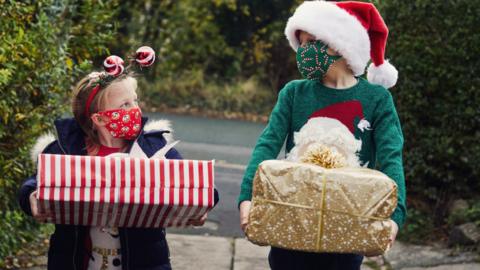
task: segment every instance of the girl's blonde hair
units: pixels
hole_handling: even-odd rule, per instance
[[[93,99],[88,110],[86,111],[87,101],[92,91],[98,84],[93,82],[98,79],[92,79],[94,72],[92,72],[80,80],[75,87],[73,92],[71,104],[74,117],[86,135],[85,141],[87,145],[87,149],[93,147],[100,145],[98,134],[91,119],[91,115],[98,112],[103,109],[107,94],[111,88],[109,88],[110,85],[127,79],[130,79],[134,81],[134,86],[136,89],[136,80],[132,74],[123,74],[115,78],[107,83],[100,86],[101,87]],[[85,112],[88,111],[88,114]]]

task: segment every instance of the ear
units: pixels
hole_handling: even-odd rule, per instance
[[[299,43],[300,43],[300,38],[301,30],[296,30],[295,32],[295,36]]]
[[[90,116],[92,121],[93,122],[95,126],[101,126],[101,127],[105,126],[108,122],[104,117],[97,113],[95,113]]]

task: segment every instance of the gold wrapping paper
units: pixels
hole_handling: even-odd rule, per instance
[[[269,160],[261,163],[254,179],[253,188],[252,208],[249,214],[249,224],[246,231],[247,238],[254,243],[261,245],[269,245],[288,249],[315,252],[349,253],[375,255],[384,253],[388,248],[391,229],[390,217],[396,207],[397,201],[397,187],[395,182],[382,173],[374,170],[361,168],[342,168],[326,169],[315,165],[276,160]]]

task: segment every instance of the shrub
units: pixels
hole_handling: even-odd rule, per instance
[[[478,163],[480,156],[480,79],[478,75],[480,64],[480,32],[476,30],[480,24],[480,6],[477,1],[460,0],[448,1],[438,1],[418,0],[410,1],[389,0],[376,2],[390,30],[389,42],[387,46],[387,54],[399,71],[399,82],[392,90],[403,126],[405,141],[404,161],[406,176],[408,197],[423,201],[429,207],[422,212],[437,228],[445,224],[446,209],[450,201],[456,198],[471,198],[480,191],[480,167]],[[414,222],[418,215],[410,215],[408,222]]]
[[[24,179],[33,173],[33,167],[28,157],[28,151],[36,138],[52,127],[53,120],[66,111],[71,86],[80,74],[91,68],[91,63],[88,59],[107,52],[106,46],[113,38],[113,26],[112,22],[118,2],[114,1],[106,3],[99,1],[55,1],[51,0],[29,1],[0,1],[0,76],[0,218],[4,224],[0,226],[0,265],[3,257],[16,249],[21,242],[35,236],[36,225],[23,215],[19,209],[16,197],[17,190]]]
[[[268,114],[275,103],[275,96],[267,86],[261,84],[257,78],[253,77],[246,79],[236,79],[229,82],[222,82],[206,79],[202,70],[194,70],[182,73],[174,78],[170,77],[159,79],[155,82],[150,84],[142,80],[140,83],[141,93],[141,98],[146,101],[147,107],[154,108],[160,105],[166,105],[170,107],[189,107],[222,112],[236,112],[245,113]]]

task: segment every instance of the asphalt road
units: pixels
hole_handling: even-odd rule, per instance
[[[168,228],[167,232],[190,234],[236,237],[242,237],[243,233],[239,226],[239,214],[237,206],[237,198],[240,190],[240,186],[244,169],[220,165],[215,167],[215,185],[220,194],[220,200],[216,207],[210,212],[206,224],[202,227],[197,227],[180,229]]]
[[[239,194],[245,167],[251,156],[252,150],[258,137],[264,128],[264,124],[233,120],[222,120],[191,116],[168,115],[157,113],[152,113],[147,115],[153,119],[167,119],[171,121],[174,130],[173,134],[175,140],[181,140],[175,147],[185,159],[216,160],[215,173],[215,185],[220,194],[219,204],[209,213],[208,221],[203,227],[180,229],[168,228],[167,231],[176,233],[205,235],[203,234],[231,237],[242,237],[243,233],[239,226],[239,214],[237,204],[237,198]]]

